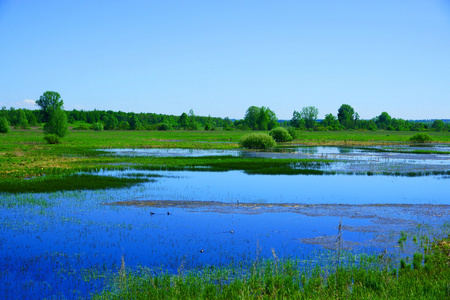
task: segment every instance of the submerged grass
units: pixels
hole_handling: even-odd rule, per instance
[[[24,194],[22,195],[18,195],[14,197],[0,196],[0,207],[7,208],[11,208],[21,206],[30,205],[34,205],[42,207],[40,208],[45,208],[51,206],[49,202],[45,199],[40,198],[33,195],[28,194]]]
[[[40,177],[28,180],[13,179],[11,180],[0,181],[0,192],[7,193],[43,193],[59,191],[88,190],[92,190],[114,188],[121,188],[128,187],[132,185],[150,181],[146,179],[134,178],[120,178],[108,176],[103,176],[84,174],[73,174],[75,175],[63,176],[50,176]]]
[[[176,275],[162,274],[158,275],[127,272],[124,266],[114,278],[111,288],[94,297],[94,299],[279,299],[441,299],[450,298],[450,267],[450,237],[433,244],[429,250],[424,249],[424,253],[415,253],[410,264],[408,259],[393,264],[385,255],[361,256],[359,260],[344,266],[340,266],[332,271],[322,269],[317,266],[311,269],[301,268],[298,261],[291,259],[280,261],[274,253],[274,260],[257,261],[252,265],[238,270],[234,267],[206,268],[205,270]]]
[[[442,154],[442,155],[446,154],[450,154],[450,152],[448,151],[425,150],[411,150],[391,149],[386,149],[376,148],[366,147],[362,147],[361,150],[364,150],[372,152],[387,153],[393,153],[412,154]]]

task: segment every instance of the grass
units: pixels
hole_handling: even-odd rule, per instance
[[[385,254],[372,256],[363,256],[357,261],[344,266],[340,266],[331,272],[327,272],[317,266],[312,269],[301,269],[298,262],[294,259],[279,261],[274,253],[274,259],[255,263],[249,267],[243,267],[239,270],[233,267],[228,268],[222,267],[176,275],[162,274],[158,275],[126,272],[123,264],[119,273],[114,277],[112,288],[97,295],[93,299],[448,299],[450,295],[450,267],[450,238],[446,238],[433,244],[430,250],[415,253],[410,264],[403,259],[396,263],[389,262],[389,258]]]
[[[73,174],[75,175],[63,176],[58,176],[40,177],[28,180],[21,180],[14,179],[10,180],[0,181],[0,192],[7,193],[46,193],[58,191],[91,190],[114,188],[121,188],[128,187],[132,185],[148,181],[147,179],[131,178],[120,178],[107,176],[103,176],[84,174]]]
[[[170,168],[177,168],[197,166],[208,166],[212,168],[220,169],[223,164],[220,158],[209,158],[209,164],[201,159],[179,160],[172,158],[130,158],[106,156],[96,149],[123,148],[178,148],[201,149],[237,149],[240,137],[250,132],[240,131],[94,131],[71,131],[69,135],[63,139],[61,144],[49,145],[44,141],[42,130],[38,129],[12,130],[9,134],[0,134],[0,180],[15,178],[27,178],[44,175],[51,175],[68,174],[80,171],[88,171],[103,168],[111,169],[115,167],[120,169],[124,164],[134,164],[156,168],[160,166]],[[391,132],[377,131],[373,132],[355,131],[323,132],[302,131],[292,144],[319,145],[374,145],[398,143],[406,143],[414,133],[410,132]],[[450,143],[450,132],[429,132],[435,142]],[[249,158],[235,158],[247,166],[256,160]],[[231,169],[237,169],[236,162],[227,161]]]

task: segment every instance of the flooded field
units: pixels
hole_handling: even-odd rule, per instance
[[[309,264],[327,265],[334,259],[337,246],[338,225],[341,220],[343,227],[341,248],[354,254],[388,252],[398,256],[410,254],[426,239],[440,237],[449,232],[450,205],[448,193],[449,177],[440,175],[413,177],[402,176],[330,175],[249,175],[242,171],[213,172],[203,171],[101,171],[94,174],[116,177],[151,178],[153,180],[129,188],[95,191],[78,191],[35,194],[2,194],[0,204],[0,249],[2,256],[0,263],[0,290],[6,299],[55,298],[86,298],[108,286],[110,278],[124,266],[135,271],[181,273],[206,267],[250,263],[256,259],[273,257],[273,250],[279,258],[297,258]],[[370,166],[378,170],[385,168],[407,170],[449,170],[450,158],[445,147],[440,148],[444,154],[423,154],[399,152],[397,148],[388,149],[384,152],[354,148],[322,147],[295,147],[281,152],[216,151],[217,155],[308,158],[315,157],[335,160],[328,169],[345,171],[366,169]],[[114,150],[115,155],[176,156],[215,155],[205,150],[175,150],[159,149],[139,150]],[[399,237],[403,234],[416,237],[417,243],[399,244]]]

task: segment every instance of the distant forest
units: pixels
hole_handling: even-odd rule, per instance
[[[322,120],[317,119],[318,111],[316,107],[304,107],[300,112],[294,111],[292,120],[278,120],[274,112],[268,108],[252,106],[246,111],[245,118],[240,120],[207,116],[196,116],[192,110],[179,116],[150,113],[132,113],[98,110],[78,110],[64,111],[73,130],[172,130],[176,129],[193,130],[270,130],[279,126],[296,128],[300,130],[328,131],[351,130],[382,130],[405,131],[450,131],[450,120],[408,120],[392,118],[386,111],[369,120],[360,119],[358,115],[351,106],[344,104],[339,109],[336,116],[330,113]],[[0,117],[4,117],[10,125],[16,128],[25,128],[42,125],[44,118],[42,110],[19,109],[2,107]]]

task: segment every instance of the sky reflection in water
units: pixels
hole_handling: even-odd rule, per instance
[[[255,259],[258,251],[261,257],[270,258],[272,247],[279,257],[293,257],[306,258],[322,246],[301,243],[301,239],[336,236],[340,216],[346,229],[343,233],[343,239],[360,243],[352,248],[353,251],[381,251],[387,245],[393,251],[400,230],[414,230],[419,222],[440,227],[450,216],[448,205],[448,179],[440,176],[414,177],[330,175],[326,176],[248,175],[240,171],[218,172],[176,172],[160,171],[140,173],[164,175],[154,181],[127,189],[96,191],[65,192],[32,195],[47,200],[53,205],[48,208],[25,206],[12,208],[0,207],[0,251],[2,255],[0,262],[0,289],[5,298],[40,298],[44,297],[71,298],[84,297],[104,287],[108,276],[119,270],[122,255],[128,268],[136,269],[140,265],[156,271],[160,269],[175,273],[182,269],[190,270],[207,265],[222,265],[240,261],[248,263]],[[232,204],[239,203],[368,204],[415,204],[411,207],[393,206],[358,206],[348,207],[332,206],[328,209],[309,207],[304,210],[246,209],[229,211],[225,208],[196,207],[192,208],[119,206],[102,204],[131,200],[219,201]],[[132,176],[137,170],[121,172],[104,171],[98,174],[114,176]],[[20,196],[2,195],[4,203]],[[326,264],[330,261],[311,255],[317,258],[313,263]],[[422,204],[441,204],[445,206],[419,206]]]

